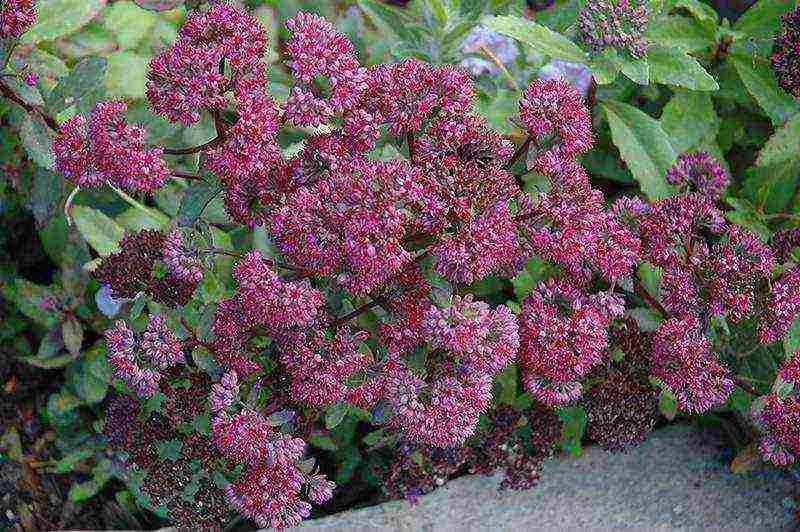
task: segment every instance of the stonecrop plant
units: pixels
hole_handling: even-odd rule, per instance
[[[337,449],[336,427],[350,426],[355,455],[384,453],[389,459],[370,468],[387,497],[415,500],[457,474],[504,472],[503,487],[521,489],[537,484],[543,462],[560,448],[579,453],[582,434],[611,451],[623,451],[644,441],[660,417],[736,412],[754,430],[749,453],[782,468],[800,460],[800,357],[797,344],[800,286],[798,214],[764,210],[771,173],[796,176],[798,12],[754,6],[734,28],[701,2],[589,1],[565,24],[545,9],[489,16],[465,44],[471,55],[459,64],[445,45],[458,22],[480,20],[483,2],[421,1],[421,23],[406,25],[414,16],[373,1],[357,2],[370,24],[395,34],[403,44],[390,59],[368,51],[322,15],[300,10],[270,29],[239,4],[189,2],[180,26],[146,63],[146,108],[132,106],[133,97],[107,97],[91,85],[106,66],[99,58],[83,59],[42,98],[45,82],[34,67],[10,63],[0,77],[0,92],[17,115],[22,144],[29,158],[69,193],[55,198],[71,237],[73,271],[53,294],[19,282],[10,296],[47,326],[62,323],[55,334],[76,360],[91,338],[83,295],[89,282],[97,287],[97,347],[108,392],[92,403],[99,414],[76,461],[91,461],[95,492],[112,476],[123,482],[139,505],[182,527],[221,528],[240,515],[262,527],[291,528],[332,499],[349,477],[312,448]],[[718,142],[744,142],[746,124],[716,116],[737,106],[763,107],[775,130],[743,185]],[[33,0],[0,0],[0,36],[10,56],[38,15]],[[547,77],[519,72],[518,43],[552,59]],[[110,196],[133,209],[123,227],[93,206],[92,200]],[[494,77],[514,107],[498,121],[484,76]],[[158,131],[195,131],[203,126],[209,134],[192,145],[179,145]],[[760,56],[757,38],[771,37],[766,18],[778,25],[771,59]],[[74,421],[85,414],[63,393],[51,401],[53,411],[67,409]],[[738,75],[733,98],[711,101],[725,79]],[[695,33],[669,45],[664,25]],[[621,100],[638,90],[644,111]],[[741,190],[756,190],[757,208]],[[280,62],[271,56],[280,33]],[[660,121],[648,115],[663,106]]]

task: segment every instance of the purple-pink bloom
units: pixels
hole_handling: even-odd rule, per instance
[[[667,171],[666,178],[667,182],[675,186],[681,191],[693,190],[710,196],[715,199],[721,199],[729,182],[729,178],[727,172],[717,160],[707,153],[702,151],[694,153],[681,155],[673,166]]]

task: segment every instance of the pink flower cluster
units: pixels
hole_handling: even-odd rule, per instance
[[[661,323],[656,332],[653,341],[651,374],[662,382],[675,396],[681,409],[693,413],[702,413],[722,404],[726,401],[733,387],[728,369],[719,362],[711,349],[711,341],[702,333],[700,319],[692,315],[681,318],[670,318]]]
[[[97,102],[88,120],[81,115],[76,115],[63,123],[53,143],[56,169],[79,187],[98,187],[108,182],[129,190],[139,190],[150,193],[161,187],[171,173],[162,158],[162,150],[158,148],[148,148],[146,142],[146,130],[141,126],[128,125],[124,116],[128,106],[124,101]]]
[[[796,266],[781,275],[773,284],[759,326],[759,334],[762,343],[766,344],[774,342],[784,337],[787,333],[793,322],[800,312],[800,267]]]
[[[314,503],[322,504],[332,496],[334,485],[323,476],[304,473],[299,464],[304,452],[305,443],[302,439],[290,437],[280,432],[258,413],[252,410],[245,410],[237,414],[222,413],[216,416],[212,423],[212,437],[216,446],[224,456],[235,463],[243,465],[245,469],[235,481],[228,485],[225,491],[228,502],[244,516],[254,520],[259,527],[286,528],[298,526],[302,520],[310,515],[311,504],[302,498],[305,485],[309,497]]]
[[[0,40],[7,39],[16,39],[22,36],[37,20],[37,15],[36,0],[4,0],[0,7]]]
[[[257,250],[247,254],[235,267],[234,276],[239,284],[234,297],[219,302],[212,329],[215,339],[214,345],[216,357],[223,367],[234,370],[240,375],[245,376],[260,370],[260,366],[246,354],[246,345],[254,328],[264,327],[272,334],[283,335],[295,328],[303,329],[312,325],[317,318],[318,311],[324,302],[322,294],[311,286],[307,280],[296,282],[284,282]]]
[[[233,88],[241,78],[262,67],[259,62],[268,49],[268,37],[262,26],[249,15],[226,3],[217,3],[208,12],[192,11],[180,31],[180,38],[166,50],[151,60],[148,74],[147,95],[154,113],[161,115],[173,122],[180,122],[187,126],[199,122],[202,111],[220,111],[228,105],[224,93]],[[227,59],[231,74],[225,74],[224,63]]]
[[[729,181],[728,173],[717,160],[707,153],[702,151],[694,153],[681,155],[675,165],[670,168],[666,175],[667,182],[675,186],[682,192],[692,189],[716,199],[722,198]]]
[[[798,395],[800,388],[800,355],[794,353],[786,360],[782,362],[776,383],[771,393],[754,401],[751,407],[751,413],[754,421],[763,434],[758,443],[759,451],[765,459],[779,466],[786,466],[795,463],[800,455],[800,402]]]
[[[521,342],[518,361],[525,387],[536,399],[549,406],[563,405],[579,398],[582,392],[581,380],[601,361],[608,344],[608,319],[605,312],[593,305],[591,300],[577,288],[564,280],[551,279],[545,283],[541,283],[522,303],[522,314],[520,318],[520,334]]]
[[[177,278],[191,284],[198,284],[202,279],[204,275],[201,262],[195,250],[184,245],[184,238],[183,233],[179,230],[173,230],[166,237],[164,241],[163,259],[171,273]]]
[[[158,390],[162,375],[161,371],[184,362],[183,344],[168,327],[162,315],[155,315],[150,317],[149,323],[138,346],[133,332],[122,320],[118,320],[113,328],[107,330],[105,334],[108,350],[108,359],[115,371],[115,377],[123,381],[135,394],[145,398],[153,396]]]

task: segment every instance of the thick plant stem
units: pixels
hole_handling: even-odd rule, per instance
[[[508,170],[512,168],[515,163],[526,153],[530,145],[533,140],[533,137],[529,135],[526,139],[517,149],[509,160],[504,167],[504,169]]]

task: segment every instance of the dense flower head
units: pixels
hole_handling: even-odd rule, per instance
[[[781,16],[781,25],[779,35],[774,39],[771,60],[772,70],[780,87],[795,98],[800,100],[800,78],[798,78],[798,70],[800,66],[800,50],[797,46],[800,42],[800,7],[796,7],[794,10]]]
[[[774,342],[785,336],[795,318],[800,312],[800,267],[796,266],[782,274],[772,285],[759,326],[759,334],[761,342],[766,344]]]
[[[318,310],[324,303],[323,295],[317,290],[311,287],[307,280],[296,282],[284,282],[258,251],[252,251],[235,265],[234,276],[238,283],[235,299],[240,306],[248,328],[263,326],[272,331],[281,331],[294,327],[304,327],[313,323],[316,318]]]
[[[333,486],[324,476],[306,474],[300,467],[300,460],[304,454],[305,441],[282,434],[257,412],[246,410],[234,415],[224,413],[215,417],[212,423],[212,437],[218,449],[231,460],[245,466],[244,470],[225,490],[226,500],[243,515],[254,520],[260,527],[287,528],[296,526],[310,514],[311,505],[302,498],[305,486],[313,502],[322,503],[332,496]]]
[[[756,424],[761,428],[764,434],[758,442],[758,448],[763,457],[777,466],[785,466],[795,463],[800,455],[800,402],[795,392],[782,396],[777,393],[772,393],[754,402],[752,409]]]
[[[100,283],[110,286],[114,299],[133,299],[142,291],[159,303],[172,307],[186,305],[198,284],[195,277],[179,276],[168,270],[164,277],[155,277],[154,268],[158,261],[167,261],[165,255],[165,235],[157,230],[144,230],[125,235],[119,244],[119,250],[104,258],[92,274]]]
[[[620,51],[626,51],[635,58],[643,57],[647,53],[648,45],[645,36],[649,21],[647,3],[641,0],[588,0],[579,15],[578,30],[578,39],[589,46],[596,53],[608,48],[614,48]]]
[[[682,264],[684,256],[693,254],[686,248],[686,242],[691,241],[698,242],[705,239],[703,235],[721,235],[728,226],[723,214],[708,195],[695,192],[690,192],[681,195],[671,196],[653,204],[641,215],[637,217],[639,233],[642,243],[642,258],[656,266],[667,268]]]
[[[433,253],[437,260],[436,267],[437,271],[453,283],[471,283],[493,273],[497,273],[505,268],[518,262],[518,258],[523,252],[516,233],[516,227],[507,203],[498,202],[485,210],[481,215],[461,226],[456,233],[445,235],[434,248]]]
[[[292,380],[289,386],[293,400],[317,407],[329,406],[345,399],[350,391],[349,382],[365,370],[371,361],[369,350],[361,348],[360,344],[366,339],[367,333],[361,332],[353,332],[347,327],[340,327],[331,335],[326,335],[322,330],[310,330],[306,332],[293,334],[282,340],[280,347],[280,358]]]
[[[658,378],[675,394],[680,408],[690,413],[702,413],[725,402],[733,387],[733,382],[726,367],[721,364],[711,350],[711,342],[701,331],[699,317],[690,315],[685,317],[670,318],[661,323],[655,333],[652,350],[652,375]]]
[[[437,110],[441,110],[444,114],[464,114],[471,110],[475,97],[473,83],[467,72],[449,65],[443,65],[438,67],[413,59],[409,59],[402,62],[372,67],[367,71],[368,89],[365,95],[365,109],[381,117],[389,126],[389,134],[400,137],[420,131],[425,121],[432,117]]]
[[[639,382],[628,372],[613,370],[603,374],[601,379],[587,391],[581,403],[587,415],[587,436],[598,443],[606,450],[619,452],[642,443],[655,425],[657,410],[657,391],[650,386]]]
[[[534,139],[534,145],[539,152],[533,165],[536,170],[549,176],[546,154],[560,159],[571,159],[589,150],[593,143],[590,115],[579,92],[567,82],[563,80],[536,80],[526,88],[519,102],[519,117]]]
[[[441,448],[424,445],[420,445],[403,442],[395,450],[390,463],[387,468],[376,468],[376,472],[380,475],[383,492],[390,499],[396,499],[405,500],[412,505],[416,504],[421,496],[431,492],[443,484],[462,467],[468,456],[468,451],[464,448]]]
[[[491,399],[491,377],[487,375],[473,374],[458,376],[445,372],[430,377],[427,382],[418,376],[398,357],[392,356],[381,365],[382,394],[391,408],[391,417],[387,425],[392,429],[400,431],[406,440],[413,443],[445,448],[463,444],[466,438],[474,434],[479,416],[488,409]]]
[[[325,123],[335,115],[354,110],[360,102],[362,95],[367,89],[367,70],[360,66],[356,57],[354,47],[345,36],[338,32],[332,24],[322,17],[302,11],[286,22],[286,27],[293,34],[285,44],[286,53],[289,57],[288,65],[299,85],[293,87],[285,104],[285,117],[295,125],[301,127],[314,127]],[[325,79],[330,87],[328,97],[323,99],[316,95],[317,88],[313,84],[319,78]]]
[[[800,247],[800,227],[778,231],[773,234],[769,242],[770,247],[773,251],[778,262],[783,263],[789,261],[792,257],[793,248]]]
[[[108,361],[115,370],[115,377],[121,380],[137,395],[147,398],[153,396],[158,390],[159,382],[163,376],[158,372],[143,366],[137,355],[137,347],[133,331],[122,320],[118,320],[113,327],[104,332],[108,348]]]
[[[390,352],[403,352],[421,343],[423,339],[426,314],[430,308],[431,285],[423,275],[422,270],[415,262],[404,267],[392,280],[383,298],[386,302],[381,305],[390,314],[380,325],[380,337]]]
[[[580,397],[582,388],[580,382],[594,366],[600,362],[607,346],[608,336],[607,330],[608,322],[600,310],[592,306],[586,296],[565,280],[551,279],[540,284],[522,303],[522,314],[520,318],[520,342],[519,363],[525,387],[540,401],[551,406],[562,405]]]
[[[198,284],[204,276],[201,262],[197,254],[196,250],[189,247],[184,244],[184,236],[182,232],[176,229],[170,232],[166,237],[164,241],[163,259],[171,273],[177,278],[189,283]]]
[[[681,155],[673,166],[667,171],[666,178],[667,182],[677,187],[680,191],[693,190],[710,196],[715,199],[721,199],[729,182],[729,177],[724,167],[712,156],[705,152],[700,151],[694,153]]]
[[[226,86],[227,78],[219,71],[220,55],[218,50],[211,48],[199,48],[182,41],[178,41],[167,49],[150,60],[146,94],[153,112],[164,117],[173,122],[179,122],[187,126],[200,122],[201,110],[218,111],[227,107],[227,99],[221,94]]]
[[[147,131],[141,126],[128,125],[124,115],[128,106],[123,100],[97,102],[88,120],[83,115],[76,115],[63,123],[53,143],[56,169],[79,187],[98,187],[108,182],[125,189],[151,193],[163,185],[171,173],[162,158],[162,150],[158,148],[148,148],[146,142]]]
[[[225,141],[204,153],[204,166],[223,180],[241,183],[257,180],[261,176],[270,172],[274,167],[282,162],[280,147],[275,139],[279,128],[277,106],[267,92],[268,81],[264,72],[238,81],[234,94],[238,119],[235,124],[225,131]]]
[[[235,371],[228,371],[223,374],[219,382],[212,385],[211,393],[209,396],[209,402],[212,412],[218,412],[224,410],[232,406],[239,393],[239,385],[238,376]]]
[[[432,305],[425,316],[424,334],[427,341],[432,347],[445,350],[458,360],[453,362],[455,371],[492,375],[501,372],[515,357],[519,344],[519,338],[516,318],[506,306],[500,306],[492,310],[487,303],[473,300],[471,295],[463,296],[454,296],[452,303],[449,307],[442,309]]]
[[[147,356],[158,369],[162,370],[183,362],[185,361],[182,343],[174,334],[167,324],[163,315],[160,314],[151,316],[147,327],[144,333],[140,344],[143,354]]]
[[[271,217],[271,231],[279,248],[293,264],[323,276],[335,275],[336,282],[354,294],[363,296],[385,282],[411,260],[410,254],[400,244],[405,232],[406,213],[397,205],[402,203],[403,190],[397,188],[397,182],[410,174],[410,168],[401,161],[389,162],[366,162],[352,166],[318,181],[311,186],[301,188],[290,195],[283,206]]]
[[[151,60],[148,73],[147,94],[152,110],[173,122],[180,122],[187,126],[197,123],[200,119],[202,111],[220,111],[228,105],[224,93],[251,71],[263,69],[259,61],[268,48],[268,38],[264,29],[254,18],[227,3],[218,3],[206,12],[194,11],[189,15],[181,30],[179,39],[163,52]],[[231,77],[227,76],[221,66],[227,60],[231,70]]]
[[[22,36],[37,20],[37,15],[36,0],[4,0],[0,5],[0,40],[5,39],[16,39]]]

